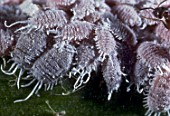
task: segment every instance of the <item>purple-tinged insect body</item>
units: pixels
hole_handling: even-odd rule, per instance
[[[47,45],[47,37],[45,33],[40,31],[33,31],[29,34],[24,34],[24,32],[21,34],[19,38],[15,48],[13,52],[12,53],[12,58],[11,60],[15,63],[21,66],[26,69],[31,67],[33,63],[36,59],[38,57],[39,57],[42,52],[46,49]]]
[[[87,0],[89,1],[85,0],[78,0],[78,3],[77,1],[75,5],[71,10],[73,13],[74,14],[72,18],[73,20],[78,19],[82,19],[86,16],[90,15],[90,14],[95,12],[95,4],[94,0]]]
[[[63,40],[70,41],[80,41],[84,39],[88,39],[90,35],[90,32],[91,34],[94,26],[94,25],[88,22],[84,21],[80,21],[76,20],[78,21],[73,21],[70,23],[64,26],[64,28],[62,30],[62,34]]]
[[[111,31],[115,38],[121,41],[125,42],[131,46],[132,45],[136,45],[138,41],[137,40],[136,34],[135,33],[129,26],[124,24],[120,22],[118,18],[112,14],[108,12],[103,14],[101,19],[102,23],[104,23],[105,26],[106,24]]]
[[[170,63],[168,57],[168,53],[164,50],[157,44],[155,43],[157,42],[146,42],[148,41],[141,43],[138,48],[137,51],[137,55],[142,62],[143,63],[150,68],[155,68],[158,72],[158,70],[162,73],[163,73],[161,68],[163,68],[170,72]]]
[[[19,86],[20,79],[25,70],[28,70],[32,66],[34,62],[46,48],[47,44],[46,42],[46,38],[47,36],[43,33],[45,32],[38,31],[34,31],[30,33],[28,33],[30,34],[22,32],[18,40],[16,46],[15,44],[15,48],[11,53],[11,57],[13,57],[9,60],[13,61],[13,63],[10,68],[6,71],[4,69],[3,70],[1,65],[1,69],[5,74],[9,75],[13,75],[18,70],[16,69],[20,69],[19,76],[18,74],[17,81],[17,86],[19,90],[20,84]]]
[[[133,80],[132,79],[133,83],[137,86],[137,90],[140,94],[141,93],[145,90],[147,90],[150,86],[151,82],[150,84],[150,80],[152,80],[152,78],[154,75],[154,70],[152,69],[149,70],[149,67],[142,63],[142,61],[137,59],[137,60],[134,67]],[[142,85],[142,89],[141,87]]]
[[[72,75],[78,74],[77,80],[76,81],[74,85],[74,91],[79,88],[82,84],[86,84],[90,79],[92,71],[97,71],[97,62],[95,57],[96,57],[94,50],[94,48],[89,44],[82,44],[77,48],[76,63],[76,67],[73,67],[72,71],[71,69],[71,74],[74,74]]]
[[[155,35],[160,38],[159,40],[162,47],[168,48],[169,50],[170,46],[169,48],[170,44],[170,30],[166,28],[165,27],[162,23],[159,23],[156,28],[155,31]]]
[[[23,85],[20,86],[22,87],[26,87],[27,85],[31,85],[33,82],[37,80],[37,82],[30,94],[24,99],[21,99],[14,101],[14,103],[19,102],[25,101],[31,97],[34,93],[37,94],[38,94],[38,91],[42,88],[43,84],[45,86],[45,90],[53,89],[54,86],[57,85],[59,80],[63,78],[62,77],[66,75],[72,65],[73,55],[74,57],[75,52],[71,52],[75,50],[75,49],[73,46],[69,45],[65,45],[62,49],[62,50],[57,47],[56,49],[55,44],[53,48],[52,48],[38,59],[35,61],[29,72],[29,74],[28,76],[32,79],[29,84]],[[33,76],[33,80],[32,78]]]
[[[108,91],[108,100],[110,100],[112,95],[113,91],[117,91],[119,88],[122,81],[122,74],[125,74],[123,73],[122,73],[121,69],[120,62],[116,56],[112,55],[112,56],[104,60],[102,67],[103,77],[106,83],[106,84]]]
[[[147,108],[148,108],[148,109],[145,115],[149,116],[153,114],[158,115],[156,116],[160,116],[161,113],[167,113],[168,115],[169,116],[170,114],[169,109],[170,111],[170,86],[169,88],[170,80],[170,76],[169,72],[166,72],[162,75],[156,75],[153,80],[149,91],[146,97],[145,98],[144,102],[147,103],[143,106]]]
[[[95,36],[96,35],[94,39],[96,44],[96,48],[98,49],[100,56],[99,55],[99,60],[101,60],[103,62],[106,56],[109,56],[110,58],[111,53],[114,53],[115,55],[117,54],[116,47],[116,43],[115,39],[110,30],[99,27],[100,28],[96,28],[95,32]]]
[[[0,29],[0,57],[7,56],[9,56],[11,51],[12,51],[16,42],[14,37],[12,35],[9,30],[4,31],[3,29]]]
[[[142,21],[140,17],[134,7],[133,7],[129,5],[124,4],[122,5],[118,5],[112,8],[114,9],[112,10],[114,14],[116,14],[121,21],[126,24],[130,26],[140,26],[142,25]]]

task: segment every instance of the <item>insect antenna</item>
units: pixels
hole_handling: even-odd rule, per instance
[[[29,86],[37,80],[35,79],[31,80],[29,83],[22,85],[20,86],[22,87],[28,87]]]
[[[13,23],[9,25],[8,26],[6,19],[4,22],[5,27],[9,28],[14,26],[18,24],[23,24],[28,23],[27,19],[26,21],[18,21]]]
[[[12,72],[9,72],[3,69],[3,66],[1,64],[1,70],[4,74],[8,75],[12,75],[15,74],[16,70],[17,72],[18,66],[19,65],[16,66]]]
[[[3,57],[1,57],[3,61],[3,67],[6,67],[6,63],[7,63],[5,58]]]
[[[17,87],[19,90],[19,85],[21,77],[22,76],[24,72],[23,69],[20,69],[19,76],[17,78]]]
[[[15,64],[14,62],[8,70],[9,73],[16,65],[16,62]]]
[[[23,30],[30,27],[30,25],[29,25],[22,27],[14,31],[16,33],[19,31]],[[27,33],[31,33],[29,32],[33,29],[32,28],[28,30]]]
[[[28,100],[35,92],[39,87],[40,86],[41,86],[43,82],[41,81],[37,82],[37,83],[34,87],[33,89],[27,97],[23,99],[15,100],[14,103],[21,102]]]

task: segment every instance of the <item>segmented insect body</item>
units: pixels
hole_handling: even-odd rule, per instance
[[[25,68],[26,69],[32,68],[31,67],[34,62],[41,54],[45,50],[47,45],[46,41],[46,37],[48,37],[43,33],[45,32],[37,31],[32,31],[30,34],[22,32],[18,40],[14,50],[11,53],[12,58],[10,60],[14,62],[11,66],[9,70],[8,71],[4,71],[1,65],[1,69],[5,74],[10,75],[16,74],[15,73],[18,68],[19,69],[20,69],[19,75],[17,79],[17,86],[19,89],[19,82],[21,77],[24,72]]]
[[[25,87],[32,84],[33,82],[37,80],[38,81],[30,94],[24,99],[22,99],[14,101],[16,104],[16,102],[20,102],[25,101],[31,97],[34,93],[37,94],[38,92],[42,87],[42,85],[45,85],[45,90],[53,89],[53,86],[58,84],[58,81],[64,76],[65,76],[68,71],[72,65],[73,55],[74,57],[75,52],[72,52],[76,50],[75,49],[73,46],[69,45],[65,45],[62,49],[63,50],[58,49],[59,48],[54,45],[54,47],[49,50],[49,51],[44,54],[34,62],[33,66],[31,68],[28,76],[31,77],[33,77],[33,81],[32,79],[29,84],[23,85],[20,87]]]
[[[84,21],[80,21],[76,20],[78,21],[73,21],[70,23],[64,26],[64,28],[62,30],[62,34],[63,40],[65,40],[69,41],[74,40],[74,41],[76,40],[81,41],[83,39],[88,39],[91,32],[92,32],[94,25],[88,22]]]
[[[145,107],[148,108],[148,109],[145,115],[150,116],[153,114],[155,114],[155,116],[160,116],[161,113],[167,113],[168,115],[169,116],[170,114],[169,109],[170,111],[170,86],[169,88],[170,80],[170,74],[168,73],[164,73],[164,75],[159,75],[155,76],[152,82],[152,86],[150,88],[149,92],[144,101],[145,103],[146,101]]]
[[[39,57],[42,52],[46,49],[47,45],[47,37],[45,33],[41,31],[31,31],[31,33],[24,33],[23,31],[19,38],[15,48],[13,52],[12,53],[12,59],[10,60],[14,61],[14,63],[25,69],[30,68],[30,67],[36,59],[38,57]]]
[[[120,20],[124,23],[129,25],[130,26],[141,26],[142,22],[142,21],[139,15],[135,9],[133,9],[135,8],[129,5],[124,4],[122,5],[118,5],[114,7],[113,8],[113,13],[117,15]]]
[[[95,31],[95,35],[96,35],[94,39],[96,42],[96,46],[100,54],[100,57],[99,57],[101,61],[104,61],[105,57],[107,56],[111,57],[110,56],[113,51],[115,55],[117,54],[116,49],[116,42],[114,37],[110,31],[111,30],[109,30],[102,28],[98,27],[100,28],[96,28]]]
[[[78,77],[74,85],[74,90],[78,89],[81,85],[87,83],[90,79],[92,71],[97,71],[97,61],[95,60],[96,54],[95,56],[94,47],[93,49],[92,45],[83,43],[84,44],[82,44],[77,48],[76,63],[76,67],[75,67],[71,70],[71,74],[78,74]]]
[[[169,29],[165,28],[163,24],[161,23],[159,24],[158,24],[155,30],[155,35],[161,39],[159,39],[161,46],[162,46],[166,48],[169,48],[170,42],[170,33]]]
[[[56,27],[63,27],[67,22],[67,18],[68,18],[66,13],[62,10],[52,9],[47,9],[43,10],[40,10],[36,13],[35,13],[33,17],[32,17],[27,20],[23,21],[18,21],[8,26],[6,23],[6,27],[11,27],[17,24],[18,24],[22,23],[27,24],[27,25],[20,28],[15,31],[16,32],[20,31],[24,29],[29,29],[28,32],[29,32],[34,29],[39,30],[43,30],[47,29],[47,31]]]
[[[148,72],[148,67],[145,65],[139,60],[137,60],[134,67],[134,83],[137,85],[143,85],[143,84],[145,80],[145,78],[149,78],[147,77],[149,73]]]
[[[111,8],[103,1],[105,0],[100,0],[102,1],[95,1],[95,10],[92,14],[91,12],[87,17],[86,15],[84,19],[89,22],[93,23],[93,24],[99,21],[104,13],[107,12],[111,12]]]
[[[71,18],[76,19],[82,19],[86,16],[90,15],[90,13],[94,13],[95,11],[95,4],[94,0],[87,0],[89,1],[85,0],[78,0],[75,5],[71,10],[73,12],[74,16]]]
[[[108,12],[106,13],[104,13],[101,19],[103,20],[105,25],[109,25],[109,29],[110,28],[112,33],[116,39],[120,40],[127,43],[131,46],[132,45],[136,45],[137,43],[137,39],[136,35],[132,29],[128,26],[120,22],[119,19],[115,18],[117,17],[112,14]]]
[[[94,13],[87,16],[85,18],[86,21],[91,23],[95,23],[100,20],[101,17],[103,13],[99,12],[100,11],[95,11]]]
[[[114,36],[116,36],[116,38],[122,41],[124,41],[131,46],[133,45],[133,46],[137,44],[138,42],[135,32],[128,26],[123,24],[122,25],[118,23],[116,23],[118,24],[114,26],[113,22],[111,26]]]
[[[150,71],[149,69],[146,65],[141,62],[141,60],[137,60],[135,64],[134,69],[133,80],[132,80],[137,87],[137,91],[140,93],[143,92],[144,89],[148,89],[150,86],[149,81],[151,78],[152,75],[153,77],[154,71],[151,69]],[[143,88],[140,87],[142,86]]]
[[[121,70],[120,62],[116,56],[112,55],[112,56],[106,59],[105,60],[103,63],[102,67],[103,77],[106,83],[108,91],[108,100],[110,100],[113,92],[114,90],[118,90],[118,89],[120,86],[122,79],[122,74],[123,74]]]
[[[12,50],[16,42],[14,38],[10,32],[9,30],[5,31],[2,29],[0,29],[0,57],[6,56],[11,54],[10,53]]]
[[[29,95],[25,98],[14,101],[15,103],[28,100],[33,94],[38,94],[39,90],[44,87],[46,91],[52,89],[56,85],[62,83],[65,78],[73,76],[75,80],[72,93],[78,90],[95,76],[102,73],[107,88],[108,96],[108,100],[110,100],[113,92],[119,90],[123,77],[126,76],[123,72],[125,72],[131,79],[132,83],[136,85],[138,92],[150,90],[147,98],[146,96],[146,107],[148,107],[148,111],[145,115],[152,115],[152,112],[159,116],[161,112],[166,112],[170,115],[169,99],[170,61],[170,56],[169,29],[169,8],[166,6],[169,1],[164,6],[162,0],[40,0],[28,0],[30,4],[34,6],[38,12],[33,15],[27,12],[30,18],[21,12],[30,11],[20,5],[21,10],[16,7],[10,6],[0,6],[0,57],[6,58],[5,56],[10,53],[12,63],[10,68],[5,71],[3,65],[1,65],[1,70],[8,75],[19,74],[16,80],[17,87],[27,87],[33,84],[33,88]],[[20,81],[25,80],[30,81],[24,85],[20,85]],[[22,77],[25,70],[27,72],[25,78]],[[146,7],[153,7],[150,9],[140,10]],[[140,30],[143,23],[144,25],[144,30]],[[13,47],[13,41],[15,45],[11,53],[11,47]],[[102,82],[100,77],[98,81],[103,83],[103,79]],[[32,3],[38,4],[40,6],[34,5]],[[161,1],[163,4],[159,5]],[[12,31],[13,36],[10,35]],[[10,30],[8,34],[8,29]]]
[[[109,5],[104,1],[106,0],[98,0],[100,1],[95,1],[95,7],[97,8],[96,11],[104,12],[109,11],[111,11],[111,9]]]
[[[43,80],[43,83],[48,84],[54,84],[56,80],[56,77],[61,77],[65,75],[70,68],[74,54],[73,49],[75,49],[74,47],[70,45],[64,46],[63,50],[61,51],[59,51],[56,47],[55,49],[55,44],[54,47],[36,61],[31,69],[31,73],[33,76],[34,77],[38,79],[36,80]],[[53,79],[54,81],[54,82],[52,81]]]
[[[161,68],[163,68],[169,71],[170,71],[169,69],[170,63],[168,59],[168,55],[166,51],[163,50],[160,46],[155,43],[157,42],[146,42],[148,41],[141,43],[138,48],[137,51],[137,55],[142,62],[143,63],[147,66],[151,68],[159,69],[159,72],[160,70],[162,74],[162,72]]]

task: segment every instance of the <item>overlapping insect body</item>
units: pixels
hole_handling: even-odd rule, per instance
[[[164,49],[165,47],[165,49],[170,55],[170,48],[169,50],[170,46],[170,33],[169,29],[165,28],[165,26],[161,23],[159,23],[156,28],[155,30],[155,34],[158,38],[158,40],[160,44],[160,47],[161,45]]]
[[[16,42],[14,37],[13,37],[11,32],[8,30],[4,31],[6,30],[0,29],[0,57],[6,56],[10,55],[10,53],[13,49]]]
[[[18,21],[10,25],[7,25],[5,21],[6,28],[7,27],[11,27],[17,24],[27,24],[27,25],[20,28],[15,31],[16,32],[26,29],[30,29],[27,31],[29,32],[34,29],[37,30],[46,30],[48,32],[50,29],[62,27],[66,24],[68,19],[66,18],[68,18],[66,13],[62,10],[52,9],[46,9],[44,10],[40,10],[36,13],[35,13],[33,17],[29,18],[28,20],[22,21]]]
[[[92,12],[92,15],[95,11],[95,4],[94,0],[87,0],[89,1],[85,0],[78,0],[75,5],[71,10],[73,12],[74,16],[72,17],[73,21],[75,19],[82,19],[86,16],[90,15]]]
[[[152,86],[151,86],[149,91],[146,97],[145,98],[144,102],[147,104],[143,105],[148,109],[145,115],[150,116],[153,114],[157,115],[155,116],[160,116],[161,113],[167,113],[168,115],[169,116],[170,114],[169,109],[170,111],[170,86],[169,88],[170,80],[170,76],[169,72],[167,73],[162,74],[164,75],[156,75],[153,80],[152,82]]]
[[[92,71],[97,71],[97,65],[96,54],[95,54],[93,46],[90,44],[86,44],[85,43],[81,44],[77,49],[76,62],[76,67],[75,67],[71,70],[71,74],[77,74],[78,76],[78,77],[74,85],[74,90],[78,89],[81,85],[87,83],[90,79]]]
[[[150,87],[150,83],[149,80],[151,80],[153,75],[154,75],[154,70],[152,69],[149,70],[149,66],[148,68],[144,63],[143,65],[142,61],[137,59],[136,63],[135,63],[133,76],[133,80],[132,84],[133,82],[137,87],[137,91],[140,93],[142,93],[144,89],[146,90]],[[140,87],[142,86],[143,88]]]
[[[22,99],[14,101],[15,103],[18,102],[25,101],[31,97],[34,93],[37,94],[38,92],[42,87],[42,85],[45,85],[46,89],[45,87],[46,90],[53,89],[53,86],[58,84],[58,81],[63,78],[62,77],[66,75],[72,65],[73,55],[74,57],[75,52],[76,52],[74,47],[74,46],[69,45],[65,45],[62,49],[63,50],[58,49],[59,48],[54,45],[53,48],[52,48],[45,53],[39,58],[35,61],[31,68],[29,72],[29,77],[33,77],[29,84],[23,85],[20,87],[24,87],[30,85],[35,81],[37,80],[37,82],[32,91],[25,99]]]
[[[139,60],[137,60],[136,64],[135,62],[134,71],[134,83],[138,85],[136,86],[140,85],[144,85],[143,84],[145,80],[145,78],[148,78],[148,67],[145,65]]]
[[[158,24],[155,30],[155,35],[160,38],[159,41],[162,47],[164,47],[169,49],[170,41],[170,33],[169,29],[165,28],[163,24],[161,23],[159,24]]]
[[[12,61],[25,69],[30,68],[35,60],[36,60],[36,58],[40,56],[42,52],[46,49],[47,45],[47,37],[45,33],[41,31],[31,31],[31,33],[26,33],[22,32],[19,38],[15,48],[13,52],[12,53],[12,59],[11,59]]]
[[[18,40],[14,50],[13,49],[11,57],[13,57],[9,60],[13,61],[13,63],[8,71],[3,70],[1,65],[1,69],[5,74],[9,75],[13,75],[18,70],[16,69],[20,69],[19,76],[17,78],[17,87],[19,88],[20,85],[19,84],[20,79],[25,70],[30,68],[33,64],[34,62],[46,48],[47,44],[46,42],[46,38],[47,36],[43,33],[45,32],[38,31],[34,31],[30,33],[28,33],[30,34],[22,32]]]
[[[106,59],[105,60],[102,65],[102,67],[103,77],[106,83],[108,91],[108,100],[110,100],[113,92],[115,90],[117,91],[120,86],[122,79],[122,74],[123,74],[121,70],[120,62],[117,57],[118,56],[116,56],[113,54],[112,53],[111,57],[110,57]]]
[[[77,49],[77,54],[76,59],[77,57],[77,64],[76,62],[77,66],[77,69],[80,70],[85,68],[92,62],[93,62],[94,59],[96,55],[95,54],[93,46],[89,45],[91,44],[84,45],[86,44],[81,44]]]
[[[54,44],[54,47],[46,53],[43,56],[36,60],[36,61],[33,65],[31,69],[30,74],[32,74],[33,77],[37,78],[37,80],[43,80],[43,83],[50,84],[55,82],[51,81],[54,80],[59,77],[63,77],[67,72],[70,68],[72,64],[72,61],[74,54],[71,49],[74,49],[74,47],[70,45],[68,45],[64,46],[63,50],[61,51],[57,48],[56,48]]]
[[[80,41],[84,39],[88,39],[90,35],[92,32],[94,25],[94,24],[84,21],[80,21],[76,20],[77,21],[73,21],[66,25],[64,27],[62,30],[62,34],[63,40],[70,41],[74,41],[72,40],[77,41],[75,40]]]
[[[110,12],[111,10],[110,6],[107,4],[106,4],[105,0],[97,0],[93,1],[95,2],[95,11],[98,11],[102,13],[106,12]]]
[[[170,69],[169,67],[170,65],[168,57],[168,53],[162,49],[159,45],[154,42],[146,42],[148,41],[141,43],[137,50],[137,55],[142,62],[143,63],[147,66],[151,68],[159,69],[160,72],[162,73],[161,67],[162,68],[163,68],[169,71],[170,71],[169,69]]]
[[[125,42],[131,46],[133,46],[137,44],[138,42],[135,32],[128,26],[126,25],[117,24],[117,26],[113,27],[111,24],[111,26],[114,36],[120,40]]]
[[[135,9],[135,8],[129,5],[123,4],[122,5],[118,5],[114,7],[113,8],[113,13],[117,15],[120,20],[124,23],[129,25],[130,26],[141,26],[142,22],[142,21],[139,15]]]
[[[96,46],[98,50],[100,55],[99,58],[102,62],[103,62],[106,56],[107,56],[111,57],[110,56],[113,51],[115,55],[117,54],[116,49],[116,43],[115,39],[110,30],[102,28],[98,27],[100,28],[96,28],[95,31],[95,35],[96,35],[94,39],[96,42]]]
[[[99,12],[100,11],[95,11],[94,13],[89,15],[84,18],[87,22],[94,23],[95,23],[100,20],[101,17],[103,13]]]
[[[106,13],[104,13],[101,19],[103,20],[105,25],[108,25],[108,29],[109,27],[111,31],[115,38],[122,41],[127,43],[131,46],[132,45],[136,45],[137,43],[137,38],[135,33],[129,26],[122,23],[117,19],[117,17],[112,14],[108,12]]]
[[[101,19],[103,14],[107,12],[111,12],[111,8],[102,0],[103,1],[95,1],[95,12],[91,13],[83,19],[85,19],[85,20],[92,23],[96,23]]]

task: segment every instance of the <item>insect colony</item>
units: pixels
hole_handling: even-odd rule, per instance
[[[146,102],[144,106],[148,109],[145,115],[149,116],[153,114],[158,116],[162,113],[166,113],[170,116],[170,96],[169,98],[170,89],[169,85],[170,81],[170,54],[169,49],[170,39],[170,13],[169,8],[170,4],[170,0],[87,0],[48,0],[48,2],[45,0],[34,0],[31,2],[38,6],[38,11],[32,15],[24,13],[17,5],[2,3],[0,7],[0,30],[0,55],[4,61],[4,64],[1,64],[1,71],[8,75],[14,75],[18,69],[20,71],[16,81],[18,89],[21,87],[29,87],[30,85],[34,85],[33,89],[27,97],[23,99],[15,100],[14,103],[28,100],[32,95],[37,94],[42,87],[46,90],[53,89],[64,77],[69,78],[75,77],[76,80],[73,86],[73,93],[87,83],[94,75],[100,71],[102,74],[108,90],[108,100],[111,100],[112,93],[118,90],[123,80],[129,81],[129,86],[126,90],[130,91],[131,85],[136,85],[137,91],[141,93],[147,92],[144,102]],[[7,61],[13,63],[8,70],[6,67],[6,59],[7,55],[11,58]],[[26,79],[30,80],[30,82],[24,85],[20,85],[20,81],[24,81]],[[27,76],[23,77],[24,72]]]

